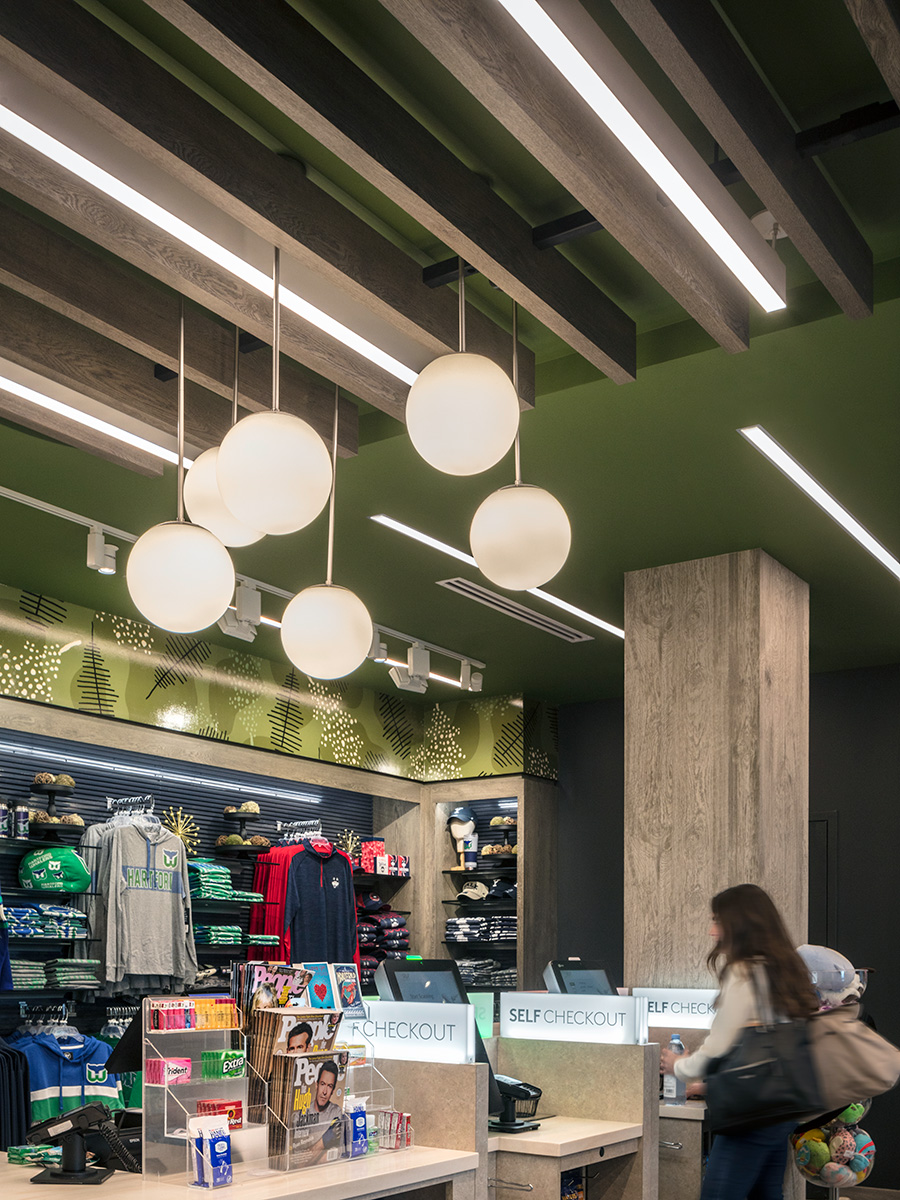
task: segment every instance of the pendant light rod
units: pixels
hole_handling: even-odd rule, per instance
[[[232,410],[232,426],[236,424],[238,419],[239,375],[240,349],[240,328],[235,324],[234,331],[233,379]]]
[[[336,471],[336,465],[338,445],[339,408],[340,386],[335,384],[333,431],[332,458],[332,485],[329,503],[329,514],[327,556],[326,585],[332,585],[335,512]]]
[[[459,286],[458,290],[459,308],[459,353],[466,353],[465,294],[465,278],[466,264],[461,255],[458,259],[458,272]]]
[[[276,246],[274,250],[273,281],[273,352],[272,407],[275,412],[280,411],[280,277],[281,273],[280,260],[280,249]]]
[[[512,368],[512,383],[518,399],[518,303],[513,299],[512,308],[512,341],[513,345]],[[514,445],[515,465],[515,483],[518,487],[521,483],[520,434],[520,424],[516,430]]]
[[[185,379],[184,346],[185,314],[184,296],[179,296],[179,335],[177,401],[177,522],[184,523],[184,383]]]

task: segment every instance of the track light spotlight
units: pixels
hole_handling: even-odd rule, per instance
[[[224,633],[249,642],[255,641],[257,627],[261,622],[261,595],[257,588],[243,582],[237,585],[235,593],[235,604],[229,607],[217,623]]]
[[[392,666],[389,670],[390,677],[397,688],[422,694],[427,690],[430,667],[430,652],[419,644],[412,644],[408,650],[406,666],[400,665]]]
[[[87,538],[87,566],[102,574],[111,575],[116,574],[116,557],[119,546],[106,542],[104,532],[101,528],[97,527],[89,530]]]
[[[479,692],[482,690],[483,680],[483,676],[481,672],[472,670],[472,665],[467,659],[461,662],[459,687],[464,691]]]

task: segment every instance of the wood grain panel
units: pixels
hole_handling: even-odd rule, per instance
[[[139,355],[5,287],[0,287],[0,310],[4,315],[0,328],[0,356],[141,421],[170,436],[174,434],[176,422],[176,381],[161,382],[154,377],[151,363]],[[190,382],[185,388],[186,440],[203,448],[218,444],[230,426],[230,408],[220,398]]]
[[[93,119],[129,146],[294,258],[313,269],[436,356],[458,348],[457,301],[452,291],[424,287],[419,264],[304,176],[302,164],[274,153],[181,82],[78,5],[60,5],[54,0],[11,0],[0,7],[0,55],[36,82]],[[483,353],[508,370],[511,355],[508,334],[475,308],[468,313],[467,332],[471,351]],[[522,399],[534,404],[534,355],[523,346],[518,367]]]
[[[189,736],[168,730],[109,720],[86,714],[0,696],[0,727],[27,733],[48,735],[68,740],[168,758],[202,766],[207,765],[246,772],[250,774],[339,789],[366,790],[376,797],[389,797],[418,804],[422,785],[413,781],[257,748]]]
[[[846,5],[862,36],[877,67],[888,86],[895,101],[900,105],[900,4],[895,0],[845,0]]]
[[[264,23],[242,0],[148,0],[152,8],[401,207],[617,383],[634,378],[636,358],[634,322],[557,251],[540,251],[533,245],[530,225],[311,25],[286,4],[266,3]]]
[[[90,430],[63,416],[38,407],[20,397],[0,388],[0,414],[16,424],[25,427],[149,477],[163,475],[163,463],[161,459],[94,430]]]
[[[674,205],[662,197],[656,184],[502,6],[474,0],[381,0],[382,4],[486,107],[603,226],[728,352],[744,350],[749,342],[749,303],[746,291]],[[579,21],[577,41],[581,53],[592,60],[592,42],[603,43],[603,59],[616,55],[592,20]],[[684,157],[695,153],[686,142],[680,148]],[[735,209],[734,220],[746,223],[746,219]]]
[[[856,319],[871,316],[873,299],[872,253],[817,164],[797,153],[794,127],[710,0],[612,0],[770,212],[847,315]],[[848,6],[871,15],[878,8],[884,17],[888,1],[847,0]],[[892,51],[895,82],[900,81],[900,37],[895,24]],[[886,20],[876,38],[878,42],[888,27]]]
[[[771,892],[798,940],[805,940],[807,858],[808,591],[804,583],[757,550],[626,574],[625,927],[625,982],[630,985],[710,986],[704,960],[708,949],[709,898],[719,889],[743,882],[756,882]]]
[[[139,217],[5,133],[0,138],[0,185],[12,194],[223,318],[266,341],[272,330],[271,300]],[[282,352],[401,421],[404,413],[407,385],[285,309],[282,318],[281,346]]]
[[[109,256],[77,242],[8,206],[0,208],[0,282],[45,306],[145,358],[177,371],[178,316],[177,298],[171,291]],[[185,309],[186,378],[231,403],[233,386],[233,331],[190,303]],[[302,417],[330,442],[333,430],[333,390],[307,377],[292,361],[283,358],[280,389],[282,410]],[[271,407],[271,353],[260,351],[241,355],[239,407],[254,411]],[[339,440],[341,456],[354,455],[358,449],[358,411],[352,400],[341,396]]]
[[[517,960],[519,989],[544,989],[543,972],[548,961],[557,957],[558,789],[555,784],[526,776],[523,781],[523,796],[519,806],[517,839],[520,861],[517,904],[518,914],[519,942]]]

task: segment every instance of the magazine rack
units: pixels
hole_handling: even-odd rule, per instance
[[[248,1067],[237,1077],[203,1078],[203,1052],[236,1050],[245,1053],[241,1014],[233,1005],[222,1005],[219,1012],[212,1011],[208,1020],[194,1008],[196,1025],[185,1028],[157,1028],[156,1010],[181,1006],[190,1012],[191,998],[147,997],[142,1003],[142,1063],[144,1071],[143,1167],[144,1178],[180,1186],[194,1183],[194,1146],[188,1132],[188,1121],[197,1114],[202,1101],[222,1101],[240,1107],[241,1128],[230,1128],[233,1181],[269,1171],[267,1118],[268,1112],[266,1081],[260,1080],[253,1092],[264,1101],[250,1113]]]

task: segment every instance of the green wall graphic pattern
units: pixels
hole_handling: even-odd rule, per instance
[[[376,692],[339,681],[325,682],[308,678],[283,664],[206,642],[198,635],[167,634],[144,622],[69,604],[0,584],[0,691],[3,695],[280,752],[425,781],[523,773],[556,779],[556,710],[542,703],[510,696],[469,698],[422,707],[410,704],[402,695]]]

